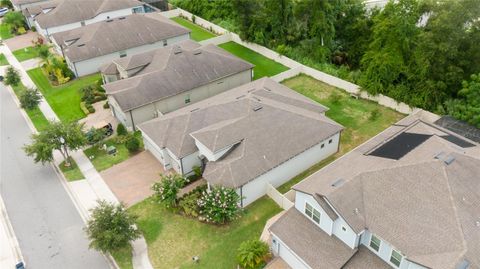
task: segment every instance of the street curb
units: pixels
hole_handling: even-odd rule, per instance
[[[68,182],[55,163],[51,161],[50,165],[53,167],[58,179],[66,191],[73,203],[84,223],[87,224],[88,214],[88,210],[84,209],[78,201],[76,197],[68,185]],[[32,132],[33,133],[38,133],[38,132],[30,119],[24,110],[20,107],[20,103],[16,95],[13,90],[10,86],[5,85],[7,89],[13,98],[14,101],[17,106]],[[105,258],[112,269],[120,269],[120,268],[114,259],[110,254],[99,252]],[[18,248],[14,248],[15,252],[18,252],[23,261],[23,258],[16,237],[13,233],[14,245]],[[8,223],[9,228],[13,232],[13,228],[12,228],[10,223]],[[0,204],[3,205],[3,199]],[[3,208],[2,213],[3,215]]]
[[[3,224],[2,226],[4,227],[8,237],[8,242],[13,251],[16,261],[17,262],[23,261],[25,263],[19,244],[12,226],[8,216],[8,214],[2,197],[0,195],[0,208],[1,214],[0,219]]]

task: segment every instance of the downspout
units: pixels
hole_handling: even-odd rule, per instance
[[[244,200],[243,195],[243,186],[240,187],[240,192],[241,204],[241,208],[243,208],[243,198]]]
[[[78,78],[79,77],[75,62],[73,62],[74,69],[76,77]]]
[[[134,122],[132,112],[132,110],[129,111],[132,124],[133,131],[135,132],[136,131]]]

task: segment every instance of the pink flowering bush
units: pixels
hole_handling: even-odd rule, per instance
[[[160,181],[153,184],[151,189],[156,193],[154,194],[157,199],[160,203],[165,205],[168,207],[177,207],[178,203],[177,195],[179,191],[186,183],[184,178],[177,174],[171,174],[167,175],[163,175]]]
[[[204,217],[206,221],[215,223],[219,224],[223,224],[230,221],[234,219],[238,216],[239,210],[238,204],[240,200],[240,196],[236,193],[234,189],[223,187],[213,187],[209,189],[205,190],[202,194],[200,198],[197,202],[200,209],[200,214]]]

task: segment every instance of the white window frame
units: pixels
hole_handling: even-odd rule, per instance
[[[124,51],[119,51],[119,56],[120,58],[127,57],[127,53],[126,50],[122,50]]]
[[[304,214],[308,217],[315,223],[319,225],[321,220],[321,212],[313,207],[310,203],[306,202],[305,203]],[[309,211],[310,211],[310,210],[307,210],[307,207],[309,207],[311,208],[310,215],[306,212]],[[318,222],[314,219],[317,218],[318,218]],[[316,216],[317,215],[319,216]]]
[[[373,234],[372,233],[369,243],[369,247],[375,251],[375,252],[379,252],[381,247],[382,240],[378,237]],[[372,247],[372,243],[374,238],[378,240],[379,240],[378,247],[378,249],[374,249],[376,248]]]
[[[398,268],[399,268],[403,259],[403,255],[398,251],[392,248],[392,250],[390,254],[390,258],[389,260],[392,265]],[[392,263],[392,259],[396,260],[397,262],[397,260],[393,255],[394,252],[399,255],[400,255],[400,259],[398,261],[398,265],[393,262]]]

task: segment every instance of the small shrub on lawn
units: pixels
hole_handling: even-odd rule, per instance
[[[131,154],[132,153],[137,152],[140,148],[140,142],[138,138],[134,135],[132,134],[127,137],[125,142],[125,146]]]
[[[10,65],[7,69],[5,77],[5,84],[8,85],[12,86],[16,86],[20,83],[21,79],[19,73],[16,69],[11,66]]]
[[[26,31],[25,27],[21,26],[23,27],[19,27],[17,30],[17,32],[20,36],[21,35],[26,33]]]
[[[192,170],[193,170],[195,177],[198,178],[202,177],[202,168],[199,166],[193,166]]]
[[[38,31],[37,30],[35,26],[31,26],[31,30],[34,32]]]
[[[108,252],[117,250],[128,246],[129,242],[139,238],[141,234],[134,226],[137,216],[130,214],[124,207],[122,203],[117,205],[104,201],[99,201],[98,206],[91,210],[92,214],[85,230],[90,241],[89,247],[104,252]]]
[[[154,191],[154,195],[157,199],[159,203],[163,204],[169,208],[173,208],[177,207],[178,200],[177,195],[179,191],[185,184],[184,178],[177,174],[170,174],[168,175],[162,175],[160,181],[153,184],[151,189]]]
[[[25,109],[30,110],[36,108],[39,104],[41,99],[41,95],[37,89],[27,89],[20,94],[19,99],[22,108]]]
[[[202,195],[198,201],[198,204],[200,208],[200,212],[203,217],[205,217],[206,221],[211,222],[218,224],[223,224],[229,222],[237,217],[240,210],[238,204],[240,200],[240,196],[236,193],[234,189],[223,187],[215,186],[203,192]]]
[[[124,136],[128,134],[128,132],[125,126],[121,123],[119,123],[117,127],[117,135],[120,136]]]
[[[241,243],[237,251],[237,260],[240,266],[246,269],[252,269],[263,268],[271,257],[268,245],[264,242],[257,239],[249,240]]]
[[[377,108],[372,111],[370,113],[369,119],[370,121],[374,121],[380,117],[380,113],[381,114],[379,109]]]

